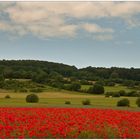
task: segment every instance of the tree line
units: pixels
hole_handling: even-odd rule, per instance
[[[71,66],[60,63],[55,63],[46,61],[30,60],[0,60],[0,75],[3,75],[5,79],[6,78],[12,79],[17,78],[30,79],[39,81],[39,78],[40,80],[43,76],[43,79],[51,77],[55,77],[60,78],[60,77],[75,78],[81,80],[87,80],[96,81],[102,79],[114,79],[119,81],[123,80],[127,80],[140,81],[140,68],[123,68],[113,67],[109,68],[99,67],[88,67],[80,69],[76,68],[75,66]]]

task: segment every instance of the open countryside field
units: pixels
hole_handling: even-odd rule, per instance
[[[135,90],[133,89],[127,88],[126,86],[118,85],[114,86],[104,86],[105,90],[105,92],[116,92],[121,90],[125,90],[127,92]],[[90,85],[83,85],[82,84],[81,89],[86,90],[90,87],[92,86]]]
[[[104,95],[95,95],[84,93],[73,92],[67,91],[52,91],[48,92],[36,93],[37,94],[39,98],[39,102],[37,103],[26,103],[25,99],[28,94],[31,94],[29,93],[22,93],[6,92],[0,93],[0,107],[78,107],[83,108],[87,107],[100,108],[108,108],[121,109],[140,110],[136,105],[135,103],[136,99],[136,97],[124,97],[114,98],[116,97],[109,98],[105,98]],[[122,98],[128,98],[130,101],[130,107],[116,107],[117,101],[121,99]],[[82,101],[86,99],[88,99],[91,101],[91,105],[86,106],[82,105]],[[10,99],[6,99],[4,98],[7,94],[10,95],[11,98]],[[66,101],[70,101],[71,103],[70,105],[66,105],[65,102]]]

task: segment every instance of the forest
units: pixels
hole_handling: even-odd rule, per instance
[[[66,65],[61,63],[57,63],[45,61],[29,60],[1,60],[0,63],[0,87],[1,89],[5,89],[17,91],[26,92],[27,92],[29,88],[31,92],[41,92],[46,85],[60,89],[90,93],[94,92],[92,86],[88,86],[90,87],[85,89],[80,86],[89,85],[94,85],[96,82],[96,85],[101,86],[114,86],[118,84],[125,86],[138,90],[139,90],[140,86],[140,69],[133,68],[127,69],[129,68],[121,68],[113,67],[109,68],[97,67],[91,67],[91,66],[84,68],[79,69],[74,66]],[[103,89],[98,89],[101,90],[103,94],[104,93]],[[101,87],[96,87],[99,88]]]

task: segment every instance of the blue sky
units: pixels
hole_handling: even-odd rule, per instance
[[[0,2],[0,59],[25,59],[44,60],[74,65],[79,68],[84,67],[90,66],[99,67],[110,67],[114,66],[121,67],[140,67],[140,52],[140,2]]]

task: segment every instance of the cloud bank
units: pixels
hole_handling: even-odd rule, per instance
[[[139,26],[139,21],[134,17],[140,14],[140,2],[0,2],[0,31],[7,32],[11,34],[19,36],[23,36],[29,34],[31,34],[40,38],[47,38],[58,37],[62,38],[69,37],[73,38],[77,36],[81,30],[92,36],[94,35],[94,39],[101,40],[109,40],[113,39],[113,35],[116,30],[109,27],[105,27],[94,22],[87,22],[90,20],[96,20],[105,18],[109,20],[111,18],[118,18],[132,27]]]

